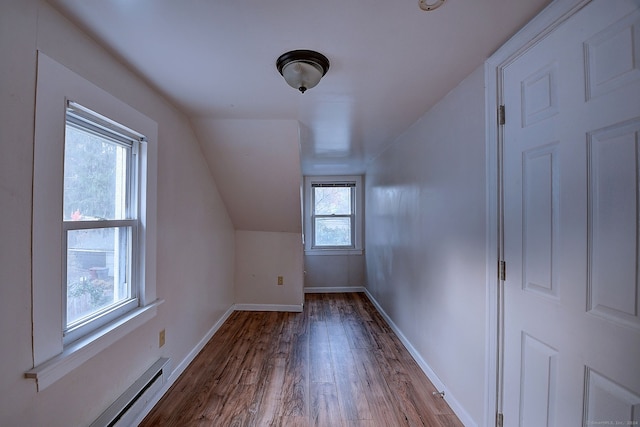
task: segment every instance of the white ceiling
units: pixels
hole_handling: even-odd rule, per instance
[[[377,154],[480,64],[505,41],[547,4],[550,0],[448,0],[437,11],[425,12],[419,9],[417,0],[111,0],[49,0],[52,4],[162,93],[193,119],[216,119],[265,120],[297,120],[300,126],[301,166],[304,174],[363,174],[366,162]],[[317,87],[302,95],[287,85],[276,70],[275,63],[279,55],[292,49],[311,49],[324,53],[331,62],[330,70]],[[199,136],[204,147],[214,142],[215,135],[202,132]],[[233,139],[233,134],[225,131],[225,137]]]

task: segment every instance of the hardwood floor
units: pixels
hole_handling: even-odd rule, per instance
[[[306,294],[304,313],[248,312],[234,312],[146,418],[140,426],[345,426],[422,426],[449,427],[462,425],[443,399],[433,394],[436,390],[386,323],[363,293]]]

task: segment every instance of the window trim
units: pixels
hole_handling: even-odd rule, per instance
[[[32,234],[32,310],[33,368],[24,374],[26,378],[35,378],[39,392],[156,315],[158,306],[163,301],[156,298],[156,251],[157,153],[158,126],[156,122],[39,51],[38,56],[34,146]],[[144,285],[140,290],[138,307],[77,340],[69,343],[63,342],[62,319],[62,286],[57,285],[62,278],[63,196],[64,128],[66,124],[67,99],[71,99],[83,106],[146,136],[147,140],[139,145],[140,168],[138,172],[139,188],[145,190],[140,194],[138,238],[140,242],[139,263],[139,278]]]
[[[304,181],[304,231],[305,255],[361,255],[363,252],[362,238],[363,234],[363,208],[364,210],[363,197],[362,176],[305,176]],[[352,192],[352,214],[350,215],[353,219],[352,233],[353,245],[348,247],[332,246],[315,246],[314,235],[314,230],[315,226],[314,195],[313,188],[320,186],[343,185],[346,184],[352,184],[354,189]]]

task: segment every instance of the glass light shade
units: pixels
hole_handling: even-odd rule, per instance
[[[445,0],[419,0],[419,6],[422,10],[426,11],[430,11],[434,10],[438,8],[444,4]]]
[[[321,68],[312,63],[301,61],[292,61],[284,66],[282,69],[282,74],[286,82],[292,87],[302,91],[315,87],[319,82],[323,76],[323,72]]]

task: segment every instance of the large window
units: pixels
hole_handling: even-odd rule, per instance
[[[68,342],[110,321],[137,306],[138,282],[136,278],[138,274],[134,257],[138,250],[137,238],[139,225],[138,216],[138,145],[145,140],[143,136],[77,104],[69,101],[66,117],[64,160],[63,215],[64,270],[63,275],[63,319],[64,341]]]
[[[311,255],[352,254],[362,254],[362,178],[358,176],[306,176],[305,184],[305,253]]]
[[[24,376],[35,379],[39,391],[44,389],[155,316],[162,301],[156,297],[156,240],[157,154],[158,127],[155,121],[39,51],[35,119],[32,231],[32,308],[33,367]]]

